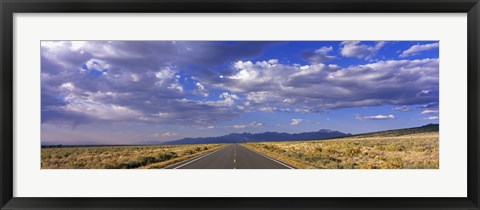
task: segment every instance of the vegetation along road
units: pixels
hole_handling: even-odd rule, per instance
[[[42,148],[41,163],[42,169],[170,169],[286,169],[290,168],[305,169],[439,169],[439,124],[430,124],[419,127],[384,131],[326,139],[287,141],[271,141],[230,143],[227,141],[210,144],[187,144],[165,145],[135,146],[76,146],[46,147]]]

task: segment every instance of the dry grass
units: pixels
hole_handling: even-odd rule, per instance
[[[382,137],[378,136],[372,137],[350,137],[331,140],[325,140],[294,142],[276,142],[246,143],[242,145],[254,150],[265,154],[298,168],[313,169],[439,169],[439,145],[438,132],[421,133]]]
[[[195,145],[173,145],[151,146],[119,146],[97,147],[75,147],[53,148],[42,148],[41,153],[41,169],[118,169],[141,168],[159,168],[196,156],[221,148],[226,145],[218,144],[197,144]]]

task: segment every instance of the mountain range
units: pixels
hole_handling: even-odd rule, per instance
[[[186,138],[166,142],[154,141],[146,141],[138,142],[132,145],[154,145],[169,144],[167,145],[176,144],[193,144],[216,143],[231,143],[254,142],[259,142],[268,141],[272,142],[289,141],[299,141],[312,140],[327,139],[350,136],[353,137],[383,137],[396,136],[420,133],[433,132],[439,132],[439,124],[428,124],[423,126],[418,127],[398,129],[374,132],[353,135],[349,133],[344,133],[339,131],[335,131],[327,129],[323,129],[315,132],[306,132],[294,134],[274,132],[254,133],[234,133],[222,136],[212,137]],[[111,145],[105,145],[94,142],[83,143],[78,143],[62,144],[62,142],[42,142],[42,147],[71,146],[113,146]]]
[[[248,133],[234,133],[222,136],[214,137],[187,138],[166,142],[163,144],[193,144],[216,143],[240,143],[245,142],[280,141],[295,141],[314,140],[331,138],[349,136],[352,134],[348,133],[344,133],[339,131],[335,131],[327,129],[323,129],[315,132],[306,132],[294,134],[273,132],[255,133],[256,134]]]

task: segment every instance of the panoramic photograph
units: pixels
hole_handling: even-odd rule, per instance
[[[41,41],[41,169],[439,169],[439,41],[367,41],[351,40],[329,41],[75,41]]]

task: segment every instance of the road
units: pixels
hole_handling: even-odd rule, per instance
[[[169,169],[293,169],[293,167],[287,165],[281,162],[266,156],[253,151],[242,146],[237,144],[232,144],[223,148],[201,156],[186,160],[164,168]]]

